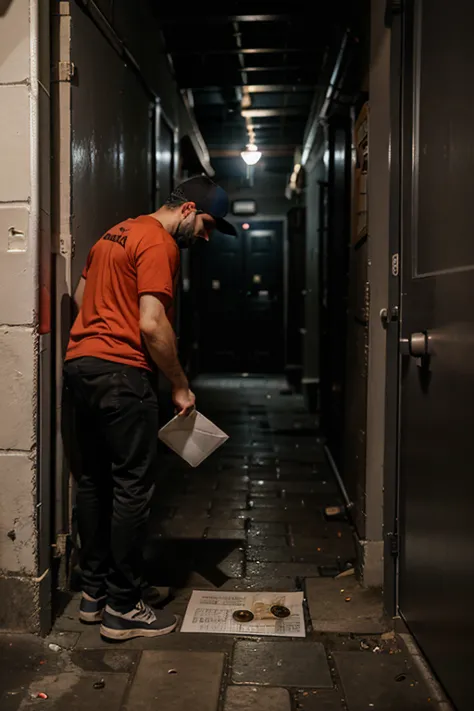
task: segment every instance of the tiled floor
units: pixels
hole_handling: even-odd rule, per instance
[[[304,590],[306,597],[307,635],[303,640],[178,633],[153,640],[134,640],[115,647],[101,640],[97,627],[82,627],[77,620],[77,597],[72,599],[47,642],[20,636],[0,637],[0,706],[3,711],[16,711],[44,705],[53,710],[76,711],[99,706],[104,711],[143,711],[157,707],[171,711],[360,711],[419,711],[436,708],[399,638],[386,633],[390,626],[382,613],[380,593],[360,589],[353,577],[334,579],[354,561],[352,530],[347,521],[326,521],[324,507],[341,502],[318,435],[317,420],[306,413],[300,396],[285,394],[285,381],[275,378],[206,378],[195,384],[198,408],[231,435],[228,443],[197,470],[191,470],[174,455],[164,451],[151,528],[151,537],[145,553],[149,582],[176,586],[176,597],[169,607],[183,616],[192,589],[255,590]],[[32,698],[41,690],[48,694],[47,702]],[[97,690],[93,684],[103,679],[106,687]],[[48,648],[52,642],[62,647],[57,653]]]

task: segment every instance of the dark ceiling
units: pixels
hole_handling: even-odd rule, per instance
[[[196,118],[211,155],[211,160],[218,174],[234,175],[242,172],[241,152],[252,134],[261,150],[268,170],[274,173],[291,172],[295,148],[302,145],[305,126],[315,94],[324,94],[346,29],[358,27],[361,8],[358,0],[333,0],[329,2],[317,1],[306,5],[306,12],[301,2],[226,2],[224,12],[204,13],[177,11],[171,3],[156,3],[157,13],[162,25],[166,46],[180,88],[190,90]]]

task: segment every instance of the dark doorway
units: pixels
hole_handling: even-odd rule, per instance
[[[320,183],[319,230],[319,249],[320,271],[319,280],[321,332],[320,345],[321,419],[321,426],[327,438],[328,446],[337,465],[342,470],[343,454],[344,410],[348,275],[350,236],[351,142],[351,126],[347,117],[335,115],[328,121],[327,174],[327,183]]]
[[[474,547],[472,504],[474,497],[472,416],[474,396],[474,317],[472,307],[474,296],[474,242],[472,238],[472,196],[474,192],[474,84],[462,80],[474,70],[474,6],[470,0],[409,2],[404,35],[402,150],[402,235],[400,454],[400,556],[399,605],[401,613],[458,710],[472,709],[472,682],[468,671],[474,667],[472,601],[474,597],[472,554]]]
[[[218,233],[214,234],[209,244],[201,250],[196,268],[199,272],[199,286],[198,290],[200,321],[199,336],[200,372],[236,372],[263,373],[282,372],[284,365],[283,282],[283,221],[255,220],[238,227],[239,238]]]

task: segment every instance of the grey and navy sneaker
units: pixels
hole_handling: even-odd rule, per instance
[[[171,587],[164,587],[147,584],[142,586],[141,592],[143,601],[152,608],[160,607],[169,602],[174,595],[174,592]]]
[[[101,622],[106,604],[106,596],[101,597],[96,599],[83,592],[80,604],[79,618],[83,623],[93,624]]]
[[[102,623],[100,630],[101,635],[107,639],[118,641],[128,640],[137,637],[154,637],[164,635],[173,632],[178,624],[178,620],[176,616],[164,610],[153,610],[141,600],[133,609],[126,613],[120,613],[107,605],[104,612]]]

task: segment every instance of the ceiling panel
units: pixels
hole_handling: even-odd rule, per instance
[[[238,2],[229,0],[221,10],[207,14],[195,11],[178,12],[171,4],[153,3],[154,10],[161,22],[166,46],[180,87],[193,90],[196,119],[207,145],[217,151],[230,151],[235,153],[213,157],[213,166],[217,160],[219,170],[239,174],[246,169],[238,155],[253,134],[263,154],[259,169],[276,171],[291,170],[294,148],[302,143],[306,123],[315,94],[325,91],[343,33],[351,19],[358,11],[358,0],[335,0],[319,2],[312,10],[317,18],[309,20],[308,8],[301,2]]]

